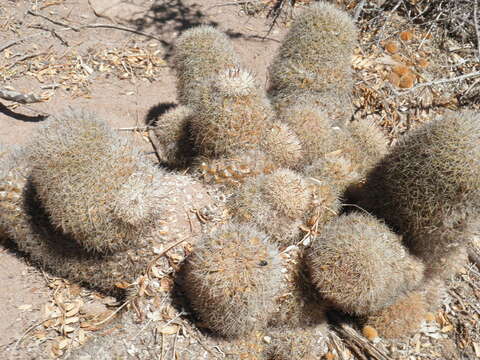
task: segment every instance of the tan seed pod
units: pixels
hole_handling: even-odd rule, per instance
[[[411,31],[404,31],[400,33],[400,39],[403,41],[409,41],[413,39],[413,32]]]
[[[374,327],[367,325],[362,328],[362,332],[363,336],[367,338],[368,340],[372,341],[378,338],[378,334],[377,330]]]
[[[420,58],[419,60],[418,58],[417,65],[420,66],[418,67],[425,68],[429,66],[429,61],[424,58]]]
[[[399,50],[399,46],[397,42],[393,41],[388,41],[384,46],[385,49],[388,53],[393,54],[397,53]]]
[[[400,83],[400,76],[394,72],[393,71],[389,73],[388,77],[388,81],[393,85],[397,87],[399,87]]]
[[[395,65],[392,69],[392,71],[401,77],[402,76],[411,72],[411,70],[408,66],[402,65]]]
[[[412,88],[415,83],[415,75],[411,73],[406,73],[405,75],[401,76],[400,80],[399,85],[400,88],[407,89]]]

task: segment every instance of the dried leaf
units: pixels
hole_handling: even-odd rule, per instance
[[[123,289],[126,289],[131,286],[131,284],[127,282],[119,282],[115,283],[115,285],[117,288]]]
[[[65,319],[64,323],[67,324],[72,324],[78,322],[79,322],[79,317],[69,317]]]
[[[474,342],[472,342],[472,345],[474,349],[475,353],[475,354],[479,359],[480,357],[480,345],[478,343]]]
[[[58,345],[58,349],[62,350],[63,349],[67,347],[71,342],[71,340],[67,338],[65,338],[61,340],[57,343]]]
[[[38,340],[43,340],[48,336],[48,332],[45,330],[39,330],[35,332],[34,335]]]
[[[164,292],[170,292],[173,287],[173,281],[172,279],[167,277],[163,277],[160,281],[160,289]]]
[[[443,333],[445,333],[449,332],[453,330],[453,325],[449,324],[451,325],[448,325],[442,328],[441,331]]]
[[[76,327],[74,327],[70,325],[64,325],[62,328],[62,332],[65,333],[69,333],[75,331]]]
[[[179,328],[177,325],[168,325],[166,326],[160,326],[158,329],[160,333],[167,335],[171,335],[176,334]]]
[[[86,335],[85,330],[81,328],[80,330],[79,328],[78,335],[78,340],[80,344],[83,344],[86,340]]]

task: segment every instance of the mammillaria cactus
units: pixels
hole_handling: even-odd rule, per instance
[[[377,330],[380,336],[387,338],[399,338],[418,331],[422,322],[425,318],[427,311],[427,306],[426,301],[423,295],[420,291],[415,291],[399,298],[396,302],[369,316],[366,322],[367,324]]]
[[[231,193],[235,191],[244,183],[250,179],[265,174],[270,174],[278,167],[263,151],[257,150],[250,150],[238,153],[237,155],[226,156],[218,158],[212,158],[200,156],[195,159],[193,165],[194,171],[194,175],[200,178],[204,183],[214,185],[221,185],[225,193]]]
[[[89,250],[100,252],[123,250],[137,246],[136,242],[151,228],[154,220],[160,216],[158,212],[164,193],[161,187],[165,172],[152,166],[142,155],[138,147],[123,138],[92,113],[71,111],[50,119],[26,149],[31,167],[31,179],[40,200],[54,226]]]
[[[179,169],[184,168],[189,165],[193,157],[193,146],[191,136],[191,120],[193,112],[188,106],[180,105],[168,111],[160,117],[152,131],[158,145],[158,151],[161,159],[164,164],[172,168]]]
[[[406,249],[402,246],[400,237],[396,235],[384,224],[372,216],[359,213],[350,213],[331,220],[325,227],[319,237],[307,251],[305,261],[312,281],[322,297],[330,301],[337,307],[347,312],[362,315],[377,311],[394,302],[396,298],[404,292],[415,288],[423,278],[423,264],[407,253]]]
[[[165,297],[174,312],[175,295],[185,296],[195,325],[210,329],[201,335],[216,345],[224,342],[223,351],[232,358],[272,360],[321,358],[326,350],[327,310],[351,313],[387,337],[399,337],[416,330],[425,312],[439,306],[444,280],[465,255],[463,245],[478,222],[480,198],[480,117],[472,113],[449,114],[414,131],[387,153],[385,135],[368,119],[350,122],[352,82],[350,59],[356,44],[356,30],[352,19],[329,3],[321,2],[311,6],[295,20],[270,69],[271,85],[267,96],[250,71],[243,69],[226,35],[206,25],[186,32],[177,40],[172,63],[176,71],[179,106],[163,115],[152,132],[158,139],[160,164],[153,164],[133,142],[126,140],[91,113],[73,111],[51,119],[23,152],[5,156],[0,147],[0,237],[10,237],[34,262],[58,275],[114,295],[126,295],[122,288],[138,285],[138,278],[160,262],[168,264],[168,284],[176,277],[178,288]],[[229,223],[209,224],[197,210],[198,219],[189,217],[189,210],[211,202],[207,192],[225,201]],[[119,341],[110,335],[104,348],[98,341],[87,351],[106,358],[122,355],[114,349]],[[342,210],[345,193],[373,214]],[[181,255],[174,260],[155,255],[160,247]],[[203,185],[186,176],[161,168],[180,169],[203,180]],[[150,358],[149,343],[143,343],[140,357]],[[138,334],[154,327],[150,322],[134,331]]]
[[[480,115],[470,112],[451,113],[425,124],[402,139],[392,148],[390,152],[369,174],[360,205],[372,211],[405,236],[406,244],[410,250],[427,264],[427,275],[434,277],[443,266],[438,266],[440,262],[446,263],[447,259],[455,250],[465,245],[472,235],[480,207]]]
[[[270,105],[265,96],[250,73],[239,68],[230,68],[220,73],[202,92],[197,104],[193,109],[195,113],[192,119],[192,129],[195,145],[199,154],[204,156],[215,157],[235,155],[242,151],[259,148],[264,134],[273,115]]]
[[[263,137],[261,145],[261,148],[276,165],[278,167],[297,169],[302,165],[304,153],[301,142],[293,130],[286,123],[278,122],[279,121],[271,123],[269,128],[267,128]]]
[[[289,107],[280,113],[280,120],[289,125],[291,129],[295,132],[299,139],[304,152],[304,156],[301,160],[301,165],[305,166],[309,164],[319,157],[325,154],[338,149],[341,142],[342,130],[333,124],[326,113],[322,112],[318,107],[310,104],[301,104]]]
[[[250,225],[229,224],[215,230],[212,234],[206,235],[187,259],[182,269],[181,286],[195,311],[208,328],[226,337],[235,337],[247,334],[256,329],[261,329],[266,326],[269,314],[272,310],[274,297],[278,291],[281,275],[280,261],[277,248],[266,239],[266,235],[257,231]]]
[[[144,273],[154,254],[153,248],[172,241],[179,236],[185,236],[188,222],[193,227],[188,232],[190,242],[194,242],[198,233],[198,223],[189,219],[185,209],[192,206],[200,208],[209,201],[208,195],[190,178],[174,174],[167,174],[157,169],[139,156],[136,163],[132,156],[138,153],[129,146],[121,147],[122,142],[114,143],[119,146],[113,149],[108,141],[113,134],[108,131],[105,125],[93,120],[91,115],[76,111],[71,118],[60,117],[39,132],[45,136],[45,142],[35,150],[45,149],[57,162],[53,164],[28,147],[25,151],[13,153],[1,167],[0,188],[7,190],[6,195],[0,199],[0,226],[22,251],[38,264],[54,273],[113,294],[123,293],[116,284],[135,282],[138,276]],[[112,182],[125,181],[104,187],[105,194],[98,195],[98,199],[112,202],[116,206],[114,211],[107,212],[106,216],[128,216],[132,226],[139,224],[135,221],[151,211],[154,216],[144,223],[124,249],[110,248],[106,251],[93,250],[91,244],[105,239],[108,243],[115,239],[103,228],[104,234],[101,238],[94,231],[90,234],[83,230],[80,234],[76,231],[65,232],[58,222],[64,212],[70,209],[68,201],[73,202],[89,216],[84,204],[92,199],[79,199],[82,194],[88,198],[90,192],[98,191],[98,182],[110,176],[117,176]],[[111,159],[102,148],[110,149],[118,158],[117,167],[113,173],[109,170],[114,166],[105,162]],[[91,143],[99,148],[90,148],[78,129],[82,129],[96,140]],[[126,234],[115,220],[107,228],[114,234]],[[46,203],[56,206],[57,224],[52,220],[53,216],[46,208]],[[150,204],[146,212],[140,197],[146,195]],[[44,171],[36,174],[40,185],[34,182],[35,166]],[[64,214],[64,218],[82,221],[70,214]],[[102,175],[91,173],[94,168],[104,171]],[[108,204],[99,204],[100,209],[111,209]],[[86,157],[90,151],[96,164]],[[37,188],[43,186],[44,193],[41,197]],[[79,226],[90,227],[92,223],[83,222]],[[54,191],[65,194],[62,200]],[[184,251],[181,245],[172,251]],[[125,162],[121,163],[122,157],[119,153],[125,155]],[[83,181],[84,188],[77,186]],[[72,125],[71,119],[78,120]],[[92,224],[100,226],[99,221]]]
[[[310,328],[323,328],[325,333],[327,332],[327,311],[329,308],[329,304],[319,297],[315,287],[312,285],[304,267],[304,249],[294,248],[286,252],[281,254],[282,264],[285,270],[282,271],[283,275],[281,285],[275,300],[276,306],[269,321],[269,326],[274,329],[282,328],[285,329]]]
[[[258,228],[266,233],[280,246],[287,246],[299,241],[304,216],[311,205],[312,195],[308,182],[299,174],[287,169],[280,169],[270,174],[259,176],[248,181],[232,196],[228,203],[229,208],[236,221],[255,224]]]
[[[353,84],[350,64],[353,50],[356,45],[357,31],[353,21],[347,13],[326,2],[319,2],[308,7],[295,21],[283,42],[270,68],[270,86],[269,93],[276,109],[281,112],[287,107],[294,103],[302,102],[319,107],[334,124],[343,125],[349,120],[352,114],[351,94]]]
[[[173,62],[173,66],[177,75],[177,91],[179,102],[184,105],[192,105],[196,103],[204,86],[208,86],[208,80],[217,74],[226,70],[240,65],[230,41],[227,36],[223,33],[210,26],[200,26],[189,30],[183,33],[175,43]]]

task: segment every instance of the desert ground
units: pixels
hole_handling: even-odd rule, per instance
[[[145,128],[176,102],[175,76],[169,65],[174,40],[186,29],[202,24],[215,25],[230,37],[245,66],[254,73],[262,84],[268,84],[268,67],[293,18],[309,1],[260,0],[256,1],[159,0],[4,0],[0,6],[0,88],[23,95],[34,94],[35,101],[25,103],[0,99],[0,144],[22,146],[48,116],[69,107],[92,109],[123,134],[140,142],[147,152],[154,153]],[[435,14],[431,1],[367,1],[345,0],[337,3],[355,17],[360,31],[359,45],[351,64],[355,72],[354,118],[371,118],[382,128],[392,144],[407,131],[449,110],[470,109],[480,111],[480,42],[478,26],[480,15],[477,5],[463,9],[472,29],[464,37],[451,29],[458,23],[444,20],[446,13]],[[121,303],[116,299],[59,278],[40,269],[10,243],[0,243],[0,358],[6,359],[75,358],[75,351],[94,339],[110,334],[123,325],[114,321]],[[451,280],[441,309],[414,336],[396,341],[366,339],[352,327],[333,327],[326,359],[480,359],[480,235],[472,236],[469,263]],[[194,342],[203,355],[197,358],[222,358],[222,342],[217,344],[171,310],[147,320],[161,330],[162,350],[150,358],[196,359],[184,349]],[[68,311],[79,305],[69,323],[56,321],[59,311]],[[399,65],[410,68],[411,80],[400,82]],[[134,352],[124,351],[124,358],[136,358]],[[105,326],[91,326],[91,318]],[[161,286],[170,287],[169,279],[165,279]]]

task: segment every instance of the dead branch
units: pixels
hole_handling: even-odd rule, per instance
[[[61,37],[55,30],[41,25],[33,25],[28,27],[38,29],[48,32],[55,38],[59,40],[63,45],[67,47],[69,46],[68,42]]]
[[[0,46],[0,53],[5,50],[24,41],[35,37],[39,35],[40,34],[36,34],[34,35],[28,36],[15,40],[11,41],[6,44],[2,46]]]
[[[206,9],[206,11],[208,11],[214,8],[220,7],[233,6],[237,6],[246,5],[252,2],[250,1],[238,1],[236,2],[231,2],[219,4],[216,4]]]
[[[478,21],[478,0],[474,0],[473,18],[474,22],[474,26],[476,34],[477,42],[477,48],[478,54],[477,54],[479,61],[480,59],[480,31]]]
[[[135,126],[137,127],[129,127],[117,128],[114,130],[121,131],[128,131],[145,132],[153,129],[153,127],[147,126],[141,127]]]
[[[276,24],[285,4],[286,0],[278,0],[274,5],[267,15],[267,18],[273,15],[273,19],[266,34],[263,38],[264,41],[270,34],[273,28]],[[294,6],[294,4],[295,0],[294,0],[292,6]]]
[[[0,47],[0,52],[1,52],[15,45],[24,40],[25,39],[17,39],[19,40],[15,40],[8,43]]]
[[[27,13],[33,16],[40,17],[52,23],[69,29],[78,32],[82,29],[89,28],[106,28],[115,29],[132,33],[154,39],[161,42],[162,40],[154,35],[143,32],[138,30],[123,26],[119,25],[107,24],[93,24],[83,25],[79,27],[75,27],[59,21],[51,19],[44,15],[35,12],[31,10],[28,10]],[[8,43],[5,48],[15,45]],[[0,52],[5,49],[4,48],[0,48]]]
[[[348,325],[344,323],[339,323],[333,327],[341,336],[342,339],[349,348],[353,352],[360,358],[365,358],[365,354],[372,358],[376,360],[392,360],[389,356],[365,339],[359,335],[355,330]],[[361,353],[363,350],[363,354]]]
[[[381,28],[378,32],[377,41],[377,46],[379,46],[381,40],[381,36],[383,33],[385,29],[385,27],[388,21],[394,13],[399,7],[403,2],[403,0],[399,0],[386,17],[385,16],[384,22]]]
[[[106,24],[91,24],[87,25],[81,26],[82,30],[84,28],[106,28],[115,29],[132,33],[154,39],[161,42],[162,40],[154,35],[150,34],[137,30],[122,26],[118,25]]]
[[[4,99],[5,100],[16,102],[23,104],[35,103],[43,101],[42,100],[42,98],[34,94],[24,94],[14,91],[2,88],[0,88],[0,98]]]
[[[160,164],[161,162],[162,164],[162,159],[160,155],[160,150],[161,146],[154,132],[153,132],[151,128],[148,132],[148,137],[150,144],[151,144],[154,151],[156,157]]]
[[[440,79],[435,81],[420,83],[407,90],[399,92],[396,91],[395,94],[397,96],[403,95],[414,91],[427,86],[433,86],[451,82],[462,81],[467,79],[476,77],[480,76],[480,71],[476,71],[478,72],[474,72],[467,74],[462,75],[457,77]]]
[[[57,20],[50,19],[50,18],[46,16],[35,12],[31,10],[28,10],[27,13],[28,14],[33,16],[42,18],[56,25],[64,27],[72,30],[77,32],[81,31],[77,28],[72,26],[65,23],[63,23]]]
[[[366,2],[366,0],[361,0],[358,4],[355,9],[355,12],[353,18],[355,22],[357,22],[359,18],[364,6]]]
[[[20,58],[13,63],[7,66],[6,69],[9,69],[26,60],[40,56],[46,54],[43,52],[39,52],[41,53],[38,53],[26,55]]]
[[[95,16],[100,18],[104,18],[111,21],[112,23],[116,23],[116,21],[110,17],[106,15],[102,14],[96,10],[94,6],[92,5],[91,0],[88,0],[88,4],[92,10]]]

